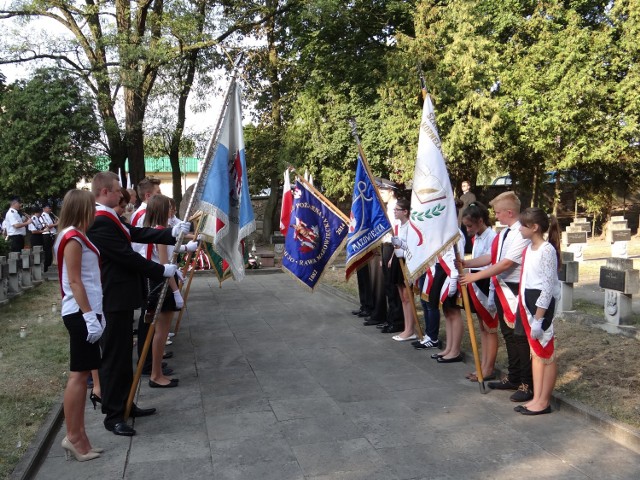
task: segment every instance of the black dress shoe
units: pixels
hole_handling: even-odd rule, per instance
[[[518,390],[519,385],[513,383],[508,380],[508,377],[504,377],[501,381],[489,382],[488,385],[489,388],[499,390]]]
[[[522,408],[519,413],[523,415],[529,415],[527,416],[537,415],[548,414],[552,412],[551,408],[552,407],[548,406],[544,409],[539,411],[533,411],[526,408],[528,407],[522,407]]]
[[[153,415],[154,414],[156,413],[156,408],[145,408],[147,409],[140,408],[136,405],[134,405],[130,414],[130,416],[135,418]]]
[[[354,315],[359,315],[362,311],[362,309],[357,309],[359,310],[355,310],[351,311],[351,314]]]
[[[372,320],[369,318],[365,318],[363,324],[365,326],[376,326],[380,323],[376,320]]]
[[[356,315],[361,318],[362,318],[371,316],[371,312],[363,310]]]
[[[123,436],[134,436],[137,432],[130,426],[124,422],[120,422],[113,425],[105,425],[105,428],[110,431],[116,435]]]
[[[441,357],[437,358],[437,362],[440,363],[451,363],[462,362],[463,360],[463,356],[464,355],[460,354],[458,356],[447,359],[443,357]]]
[[[377,327],[375,328],[382,329],[386,327],[390,325],[386,322],[383,323],[381,323],[375,326]]]
[[[405,329],[403,327],[399,326],[389,326],[387,327],[382,329],[381,332],[384,333],[396,333],[401,332]]]
[[[169,383],[165,385],[161,384],[159,384],[151,380],[149,380],[149,387],[154,388],[172,388],[177,387],[179,382],[175,379],[171,379]]]

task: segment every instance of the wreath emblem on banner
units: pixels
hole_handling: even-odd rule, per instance
[[[433,207],[425,210],[423,212],[411,211],[411,220],[423,221],[427,219],[431,219],[434,217],[439,217],[446,208],[447,207],[443,205],[438,204]]]

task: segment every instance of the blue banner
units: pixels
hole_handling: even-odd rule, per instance
[[[295,186],[293,204],[290,220],[290,224],[285,239],[285,247],[281,266],[305,285],[313,290],[327,267],[336,255],[346,239],[348,227],[333,205],[313,189],[298,181]]]
[[[346,250],[347,257],[346,262],[346,279],[365,262],[369,259],[374,250],[381,242],[383,237],[393,229],[386,215],[386,208],[379,198],[368,170],[365,165],[362,157],[358,154],[357,166],[350,218],[350,222]]]

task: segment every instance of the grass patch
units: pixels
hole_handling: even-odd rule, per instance
[[[0,308],[0,411],[0,464],[0,478],[7,478],[26,450],[54,403],[58,401],[66,383],[68,367],[68,335],[59,313],[51,313],[51,303],[61,304],[58,282],[45,282],[21,295]],[[27,338],[20,338],[20,329],[23,325],[27,327]]]

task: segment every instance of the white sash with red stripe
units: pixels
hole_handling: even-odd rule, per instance
[[[68,227],[60,233],[57,247],[57,263],[59,280],[62,298],[66,297],[63,287],[63,282],[62,275],[63,271],[64,251],[68,241],[75,237],[81,239],[88,248],[100,259],[100,254],[97,248],[85,235],[74,227]]]

